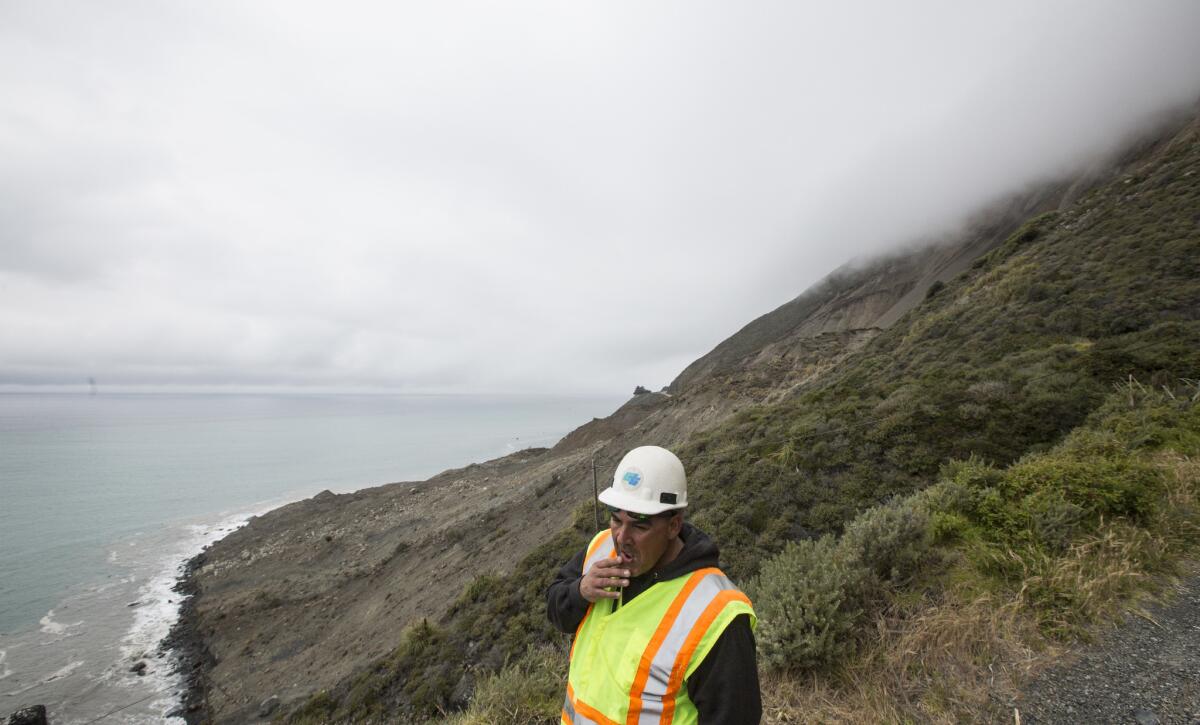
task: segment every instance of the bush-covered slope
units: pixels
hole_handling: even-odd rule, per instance
[[[1159,496],[1143,459],[1105,458],[1107,449],[1076,428],[1103,431],[1115,415],[1101,410],[1117,385],[1133,376],[1154,390],[1200,372],[1200,143],[1197,123],[1150,149],[1116,178],[1063,209],[1030,219],[1003,243],[953,280],[933,287],[924,301],[837,368],[781,403],[748,409],[727,424],[692,438],[679,452],[689,469],[695,522],[718,538],[730,576],[745,582],[761,574],[768,589],[775,569],[839,554],[863,535],[813,542],[821,534],[839,535],[863,511],[903,499],[938,482],[940,469],[972,492],[969,504],[925,508],[910,517],[874,513],[895,532],[909,525],[915,538],[897,537],[898,545],[935,538],[979,542],[978,551],[1027,544],[1032,552],[1047,551],[1099,530],[1102,517],[1126,517],[1136,526]],[[587,525],[548,535],[546,544],[521,560],[510,575],[476,579],[442,621],[413,628],[397,652],[332,691],[319,694],[289,717],[294,722],[362,721],[433,717],[464,705],[476,683],[494,697],[494,672],[506,662],[522,668],[543,655],[529,646],[562,644],[544,620],[542,593],[557,566],[585,541]],[[883,591],[930,572],[907,569],[903,545],[885,568],[876,555],[844,558],[846,591]],[[860,614],[843,617],[842,634],[810,651],[784,646],[775,663],[780,668],[836,662],[840,646],[854,642]],[[1073,632],[1050,596],[1041,610]],[[1137,449],[1137,424],[1129,424],[1118,445]],[[1171,431],[1195,428],[1195,412],[1169,426]],[[1091,490],[1092,482],[1112,476],[1115,488]],[[997,563],[997,579],[1008,583],[1015,574]],[[774,625],[764,620],[766,642]],[[863,565],[875,573],[862,579]]]
[[[924,486],[944,461],[975,456],[1003,465],[1027,453],[1047,448],[1084,420],[1116,382],[1132,375],[1155,385],[1198,373],[1200,360],[1200,149],[1194,124],[1132,172],[1091,193],[1067,209],[1033,218],[956,280],[932,288],[926,300],[835,374],[785,404],[750,411],[718,430],[693,441],[683,454],[697,480],[707,482],[695,495],[698,523],[709,528],[732,554],[730,569],[743,576],[755,573],[757,560],[800,532],[831,532],[865,506]]]

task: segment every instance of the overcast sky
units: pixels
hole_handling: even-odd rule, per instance
[[[658,387],[751,319],[785,302],[845,261],[948,227],[994,196],[1072,167],[1114,146],[1163,108],[1200,98],[1200,4],[1194,0],[931,2],[402,2],[0,2],[0,388],[83,383],[369,390],[627,393],[637,384]]]

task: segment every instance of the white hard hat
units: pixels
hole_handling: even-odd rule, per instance
[[[674,509],[681,509],[687,506],[686,476],[683,465],[672,452],[657,446],[642,446],[629,451],[618,464],[611,486],[600,493],[598,499],[608,506],[638,514],[651,515]]]

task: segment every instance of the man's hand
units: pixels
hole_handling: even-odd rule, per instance
[[[629,585],[630,570],[624,568],[619,560],[614,558],[607,558],[596,563],[580,580],[580,592],[584,599],[593,603],[601,599],[617,599],[620,595],[619,589]]]

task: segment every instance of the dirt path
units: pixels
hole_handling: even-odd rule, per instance
[[[1022,723],[1134,723],[1141,725],[1182,723],[1200,725],[1200,567],[1193,567],[1166,604],[1148,608],[1148,617],[1129,615],[1121,626],[1101,635],[1097,644],[1082,648],[1067,662],[1042,673],[1026,688],[1018,704]]]

